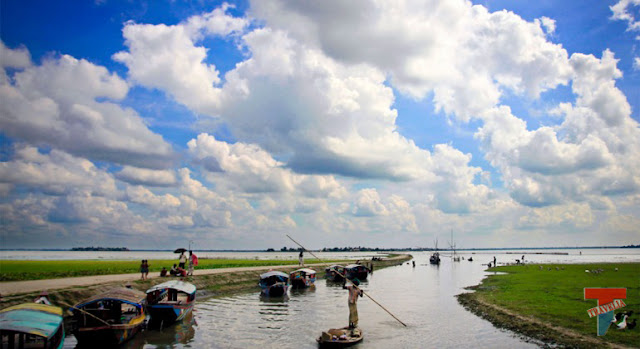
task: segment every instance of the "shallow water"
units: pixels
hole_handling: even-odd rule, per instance
[[[495,256],[499,264],[513,262],[522,255],[517,251],[484,251],[473,254],[461,252],[465,259],[472,256],[474,261],[453,262],[445,255],[440,266],[429,265],[427,252],[414,253],[416,268],[409,264],[377,270],[360,286],[368,294],[407,324],[406,329],[366,296],[358,301],[360,325],[365,335],[364,341],[352,348],[387,348],[466,347],[523,348],[536,347],[535,343],[527,343],[510,332],[500,330],[461,307],[454,296],[465,291],[464,287],[478,284],[487,274],[485,264]],[[131,348],[318,348],[315,340],[323,330],[345,326],[348,320],[347,293],[340,285],[318,278],[315,289],[290,291],[286,298],[275,299],[261,298],[258,290],[229,297],[198,300],[192,319],[161,330],[149,330],[140,334],[122,347]],[[577,250],[568,255],[535,254],[531,250],[525,257],[525,261],[541,263],[616,262],[640,261],[640,252],[636,249],[612,250],[585,250],[581,256]],[[75,348],[75,340],[71,334],[65,343],[65,348]]]

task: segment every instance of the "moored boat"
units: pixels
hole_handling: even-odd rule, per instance
[[[322,332],[321,336],[318,338],[316,340],[322,348],[336,348],[347,347],[353,345],[362,341],[364,337],[362,330],[358,328],[353,328],[346,327],[338,329],[331,329],[327,331]]]
[[[344,280],[345,274],[344,266],[338,265],[333,265],[325,269],[326,273],[326,278],[332,281],[341,282]]]
[[[196,292],[196,286],[190,283],[178,280],[172,280],[153,286],[146,291],[147,295],[147,310],[152,321],[157,324],[166,325],[181,320],[191,312],[195,304]]]
[[[314,285],[316,278],[316,272],[313,270],[308,268],[299,269],[294,271],[290,273],[291,288],[296,289],[301,289],[310,287]]]
[[[125,288],[117,288],[89,298],[69,309],[73,312],[73,319],[75,323],[74,334],[79,344],[110,346],[118,345],[134,337],[142,328],[146,316],[144,308],[145,304],[145,293],[136,290]]]
[[[61,308],[49,305],[32,303],[25,303],[0,310],[0,322],[1,348],[33,348],[54,349],[63,348],[65,336],[63,321],[63,313]]]
[[[366,266],[359,264],[350,264],[352,265],[348,265],[344,268],[346,272],[346,277],[351,280],[352,279],[357,278],[361,281],[366,280],[368,276],[369,270]]]
[[[275,297],[282,296],[287,293],[289,286],[289,275],[285,273],[278,271],[269,271],[269,272],[261,274],[260,277],[259,285],[262,289],[261,293],[266,296]]]
[[[431,255],[430,259],[430,263],[432,264],[439,265],[441,260],[440,261],[439,252],[435,252]]]

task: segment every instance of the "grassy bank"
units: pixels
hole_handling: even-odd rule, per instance
[[[0,281],[16,281],[50,279],[83,276],[135,273],[139,272],[140,261],[90,260],[72,260],[40,261],[28,260],[24,261],[14,260],[0,260]],[[298,260],[267,260],[245,259],[199,259],[199,264],[194,269],[209,269],[279,265],[298,265]],[[177,264],[177,260],[149,260],[150,268],[150,273],[159,273],[163,266],[170,269],[173,264]],[[304,259],[307,264],[319,263],[318,259]],[[326,261],[330,263],[339,261]]]
[[[493,271],[506,273],[493,275],[484,279],[482,283],[474,288],[476,292],[459,295],[458,299],[466,308],[490,321],[499,327],[506,328],[550,344],[572,347],[609,347],[618,345],[636,347],[640,346],[640,328],[621,331],[611,327],[606,335],[601,337],[596,337],[596,318],[589,318],[586,310],[597,306],[596,300],[584,300],[584,287],[627,287],[626,307],[616,312],[633,310],[635,314],[631,318],[640,319],[640,263],[607,264],[506,266],[488,269]],[[584,271],[603,270],[597,273]]]
[[[264,270],[233,272],[195,276],[184,279],[196,285],[198,289],[198,298],[224,296],[242,292],[259,292],[258,281],[259,275],[270,268],[266,265]],[[114,287],[123,287],[122,282],[118,282],[84,287],[74,287],[57,290],[49,290],[50,298],[54,304],[65,307],[76,303],[90,296]],[[37,297],[39,292],[4,296],[2,308],[25,302],[30,302]],[[392,258],[373,262],[374,270],[378,270],[390,266],[398,265],[411,259],[411,255],[402,255]],[[167,279],[156,278],[144,281],[140,280],[130,283],[133,288],[144,291],[154,285],[167,280]],[[324,271],[320,268],[314,267],[318,272],[318,282],[323,282]],[[297,264],[290,267],[278,268],[282,271],[288,272],[298,268]],[[271,265],[284,265],[280,259]],[[308,264],[311,260],[305,260]]]

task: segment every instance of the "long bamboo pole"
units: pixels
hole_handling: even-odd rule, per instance
[[[396,317],[396,316],[383,306],[372,297],[363,290],[354,284],[353,286],[362,291],[364,295],[365,295],[384,310],[390,315],[404,326],[407,327],[407,325]],[[304,250],[309,253],[317,259],[323,262],[326,262],[314,254],[288,235],[286,235],[287,237],[299,246]],[[346,273],[345,271],[345,275],[342,276],[346,278]]]
[[[96,316],[82,309],[76,307],[72,305],[68,304],[64,302],[59,302],[62,304],[69,307],[79,311],[96,319],[100,321],[109,326],[113,325]]]

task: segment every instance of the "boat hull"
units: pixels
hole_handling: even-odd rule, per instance
[[[104,347],[115,346],[123,343],[134,337],[142,328],[143,321],[140,321],[140,324],[123,326],[118,325],[116,326],[107,326],[87,328],[79,328],[73,333],[80,345],[87,346],[95,346]]]
[[[271,285],[273,286],[269,286],[262,289],[262,294],[269,297],[280,297],[286,294],[288,290],[289,285]]]
[[[321,336],[318,338],[316,340],[321,348],[342,348],[351,346],[361,342],[364,337],[362,330],[358,328],[352,329],[346,327],[339,329],[332,329],[326,332],[323,332]],[[344,333],[347,337],[343,339],[338,338],[334,335],[339,333]]]
[[[294,289],[303,289],[308,288],[312,286],[314,286],[315,279],[311,279],[306,281],[305,280],[293,279],[291,282],[291,288]]]
[[[147,310],[150,316],[151,321],[157,324],[163,323],[164,325],[172,323],[183,320],[192,310],[194,305],[193,303],[184,305],[156,304],[147,306]]]

